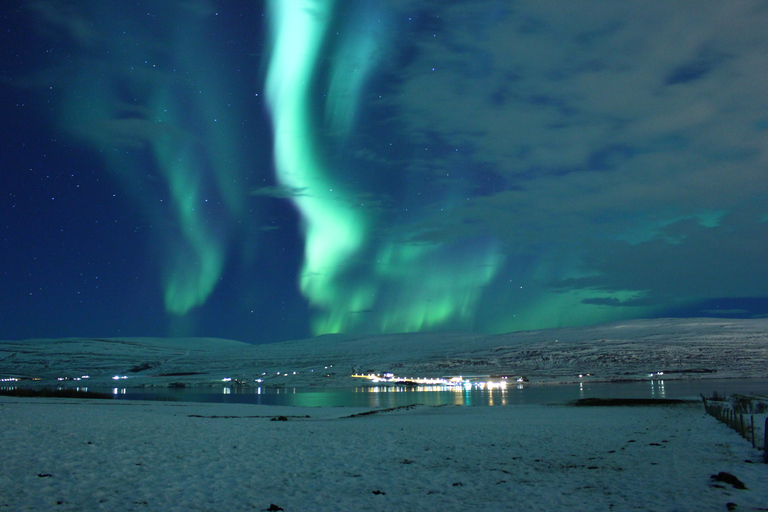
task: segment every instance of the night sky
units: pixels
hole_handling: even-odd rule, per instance
[[[0,339],[41,337],[206,336],[266,342],[339,332],[368,334],[435,330],[497,332],[592,324],[631,318],[705,316],[748,318],[768,315],[768,5],[764,0],[632,1],[258,0],[7,0],[0,7],[0,141]]]

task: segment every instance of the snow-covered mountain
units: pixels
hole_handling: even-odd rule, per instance
[[[577,380],[579,373],[592,380],[622,380],[645,379],[652,372],[664,372],[664,379],[695,378],[768,377],[768,319],[742,320],[704,319],[655,319],[615,323],[592,327],[519,332],[497,335],[458,333],[415,333],[359,337],[347,335],[330,335],[309,339],[262,345],[252,345],[236,341],[210,338],[102,338],[32,339],[16,341],[0,341],[0,377],[36,378],[48,383],[61,379],[76,379],[87,375],[90,386],[111,385],[113,377],[118,376],[122,387],[169,386],[345,386],[363,383],[350,377],[353,372],[391,372],[408,377],[428,377],[462,375],[524,375],[533,382],[560,382]]]

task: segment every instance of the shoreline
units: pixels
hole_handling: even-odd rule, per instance
[[[466,375],[504,375],[527,378],[530,386],[580,382],[646,381],[663,371],[664,380],[693,379],[768,378],[768,368],[764,363],[768,348],[768,320],[661,319],[610,324],[586,328],[559,329],[491,335],[451,333],[415,333],[361,337],[329,336],[263,345],[250,345],[232,340],[144,338],[79,338],[0,341],[0,379],[13,377],[40,378],[49,383],[65,382],[71,385],[87,385],[131,387],[224,387],[224,381],[252,387],[350,387],[356,385],[350,375],[391,373],[406,378]],[[591,375],[581,380],[578,375]]]

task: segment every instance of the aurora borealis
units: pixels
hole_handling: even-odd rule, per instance
[[[319,59],[317,53],[324,43],[333,2],[289,2],[273,1],[271,5],[273,42],[266,87],[274,127],[276,172],[279,185],[300,192],[292,198],[302,217],[305,239],[304,262],[300,278],[300,289],[316,311],[312,324],[314,332],[319,334],[361,329],[383,332],[401,332],[435,328],[453,322],[470,323],[482,288],[493,276],[501,258],[485,245],[479,245],[456,264],[444,253],[456,251],[454,244],[393,239],[374,230],[383,223],[379,213],[369,213],[363,202],[356,208],[356,195],[362,193],[340,180],[326,166],[355,164],[324,161],[314,146],[322,137],[322,131],[314,126],[311,115],[312,93],[310,89]],[[374,55],[366,55],[362,58],[350,57],[355,66],[345,59],[330,64],[330,79],[325,107],[332,134],[343,137],[346,131],[332,128],[351,122],[364,79]],[[377,30],[357,30],[353,44],[368,54],[367,48],[376,46]],[[410,227],[405,221],[398,226],[407,233]],[[358,255],[369,260],[358,262]]]
[[[768,7],[762,2],[588,2],[382,0],[210,1],[201,0],[97,1],[44,0],[3,3],[3,136],[0,337],[123,336],[209,336],[261,342],[339,332],[368,334],[433,330],[496,332],[589,324],[632,318],[675,316],[753,317],[768,314],[768,143],[768,33]]]

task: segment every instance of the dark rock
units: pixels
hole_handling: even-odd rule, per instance
[[[732,485],[735,489],[745,490],[747,489],[744,483],[732,474],[725,472],[720,472],[716,475],[711,475],[711,478],[717,481],[726,483]]]
[[[153,362],[144,362],[142,363],[137,365],[127,370],[128,372],[132,373],[136,373],[151,369],[159,365],[159,363]]]
[[[275,512],[284,511],[284,509],[280,507],[275,504],[270,504],[269,508],[265,509],[268,512]]]
[[[274,417],[269,421],[288,421],[288,418],[285,416],[276,416],[278,417]]]

